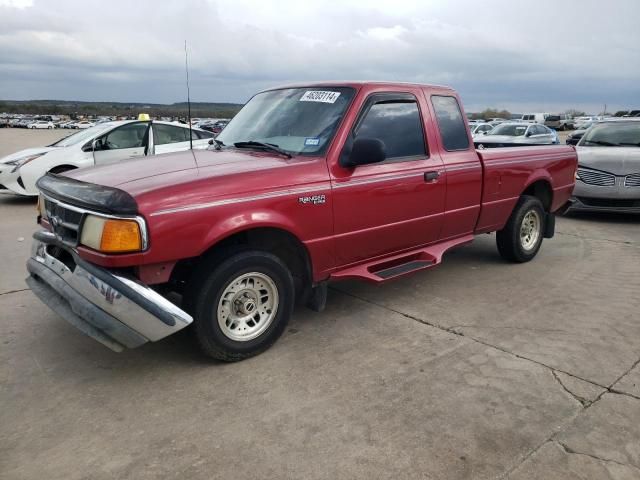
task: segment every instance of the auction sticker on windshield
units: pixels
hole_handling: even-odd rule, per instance
[[[299,101],[329,103],[333,104],[337,99],[340,95],[340,92],[330,91],[306,91],[300,99]]]

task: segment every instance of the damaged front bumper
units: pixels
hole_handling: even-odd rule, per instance
[[[121,351],[125,348],[135,348],[149,341],[157,341],[182,329],[193,321],[192,317],[155,291],[141,283],[136,278],[111,271],[82,260],[74,251],[63,246],[52,233],[45,231],[35,232],[31,258],[26,262],[30,276],[25,280],[30,288],[44,303],[70,323],[86,334],[115,351]]]

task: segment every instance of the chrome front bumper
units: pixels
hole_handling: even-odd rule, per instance
[[[192,317],[155,291],[144,285],[135,278],[115,273],[82,260],[75,252],[61,245],[52,233],[44,231],[35,233],[31,257],[26,264],[30,275],[26,280],[30,288],[44,303],[70,323],[91,337],[115,351],[121,351],[125,348],[135,348],[149,341],[157,341],[182,329],[192,322]],[[59,253],[55,256],[51,254],[55,251]]]

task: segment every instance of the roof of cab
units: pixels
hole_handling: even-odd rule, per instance
[[[289,88],[306,88],[329,87],[346,87],[361,88],[367,86],[371,86],[382,87],[387,86],[392,87],[396,87],[400,85],[415,88],[425,88],[450,91],[455,91],[451,87],[434,84],[424,84],[408,82],[388,81],[349,81],[342,80],[338,81],[322,81],[303,83],[296,83],[281,85],[265,89],[258,93]]]

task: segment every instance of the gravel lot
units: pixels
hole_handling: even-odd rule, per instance
[[[78,332],[37,300],[23,283],[31,233],[36,229],[34,201],[0,194],[0,313],[0,478],[7,479],[285,479],[391,479],[640,479],[640,217],[587,215],[558,219],[556,238],[545,241],[538,258],[526,265],[505,264],[496,253],[494,235],[482,235],[471,245],[452,252],[441,267],[379,287],[349,282],[332,285],[327,310],[321,314],[300,309],[283,338],[264,355],[234,365],[218,364],[199,356],[187,332],[117,355]],[[1,129],[0,156],[27,146],[46,144],[68,132]]]

